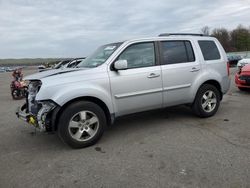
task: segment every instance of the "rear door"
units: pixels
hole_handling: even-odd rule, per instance
[[[157,44],[159,44],[161,58],[161,62],[163,85],[163,96],[164,106],[171,106],[190,102],[193,100],[191,96],[191,87],[193,82],[199,74],[201,70],[201,66],[197,57],[193,49],[193,45],[192,41],[186,40],[167,40],[165,41],[161,41]]]

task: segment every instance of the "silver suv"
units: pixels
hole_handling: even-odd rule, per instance
[[[106,126],[113,123],[115,118],[128,114],[149,110],[183,104],[190,105],[195,114],[201,117],[209,117],[215,114],[218,109],[223,96],[228,90],[230,85],[229,72],[227,61],[227,57],[221,45],[215,38],[196,34],[162,34],[157,37],[131,40],[104,45],[100,47],[91,55],[79,64],[77,68],[73,69],[52,70],[34,74],[25,78],[29,83],[28,95],[25,104],[16,111],[17,116],[43,131],[57,131],[61,139],[73,148],[80,148],[92,145],[98,141],[102,135]]]

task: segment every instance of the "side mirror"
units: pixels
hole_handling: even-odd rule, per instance
[[[119,60],[115,62],[114,65],[114,69],[117,70],[126,70],[128,67],[127,63],[128,65],[127,60]]]

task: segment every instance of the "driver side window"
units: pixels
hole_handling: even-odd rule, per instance
[[[128,64],[128,68],[136,68],[154,66],[155,64],[155,54],[154,43],[152,42],[148,42],[146,43],[142,43],[134,44],[126,48],[119,57],[118,60],[127,60]]]

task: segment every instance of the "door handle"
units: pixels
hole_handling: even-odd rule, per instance
[[[151,73],[151,74],[146,77],[148,78],[155,78],[160,76],[160,74]]]
[[[191,71],[189,72],[197,72],[201,69],[199,68],[193,67]]]

